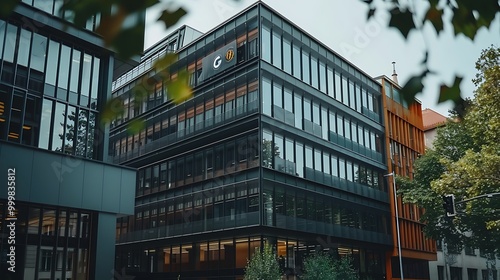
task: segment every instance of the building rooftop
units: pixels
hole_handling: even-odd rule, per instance
[[[439,113],[431,109],[427,108],[422,111],[423,124],[424,130],[425,131],[436,128],[437,127],[443,126],[447,121],[447,117],[446,117]]]

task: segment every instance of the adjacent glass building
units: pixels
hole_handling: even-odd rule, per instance
[[[180,43],[183,27],[146,52],[140,65],[114,83],[112,94],[123,102],[124,113],[112,124],[109,149],[113,162],[138,169],[134,215],[118,219],[115,267],[139,279],[203,279],[242,279],[247,260],[265,240],[275,246],[281,267],[288,279],[298,279],[304,257],[316,250],[326,250],[335,257],[350,254],[362,279],[387,279],[387,254],[392,251],[391,206],[386,180],[383,175],[387,173],[382,85],[260,1],[190,43]],[[194,97],[180,104],[173,104],[165,81],[177,79],[185,71],[190,74],[188,80],[194,91]],[[178,41],[178,61],[167,71],[153,69],[152,64],[159,55],[172,50],[171,44]],[[136,133],[129,133],[128,124],[139,118],[145,120],[145,127]]]
[[[4,187],[0,188],[0,274],[7,279],[104,279],[112,277],[114,245],[113,231],[117,214],[133,214],[133,198],[135,170],[106,163],[108,159],[109,128],[101,126],[99,112],[111,94],[111,83],[115,69],[125,64],[114,58],[114,54],[105,48],[101,38],[92,31],[99,22],[99,16],[93,17],[84,28],[78,28],[69,21],[73,15],[58,13],[63,1],[22,0],[8,18],[0,18],[0,132],[1,180]],[[8,271],[7,255],[13,244],[9,238],[9,227],[13,217],[17,218],[15,231],[16,273]],[[8,207],[8,201],[15,198],[15,211]],[[7,188],[7,182],[14,182],[15,192]],[[133,15],[129,20],[143,20],[142,15]],[[8,175],[7,170],[15,170],[13,175]]]

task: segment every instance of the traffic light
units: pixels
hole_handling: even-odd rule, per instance
[[[447,216],[449,217],[453,217],[456,215],[455,202],[455,198],[453,194],[451,194],[443,196],[443,206]]]

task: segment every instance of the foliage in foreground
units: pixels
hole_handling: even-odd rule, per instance
[[[342,257],[338,260],[334,260],[331,256],[324,252],[316,252],[315,254],[311,255],[305,259],[303,266],[304,266],[304,273],[301,279],[308,280],[358,280],[359,278],[357,272],[352,265],[352,258],[348,257]]]
[[[272,247],[266,242],[262,251],[261,248],[256,248],[255,253],[247,263],[246,267],[245,272],[244,280],[281,280],[281,273],[276,255]]]
[[[480,249],[484,253],[492,256],[500,253],[500,195],[489,198],[485,197],[464,202],[461,201],[487,194],[500,192],[500,48],[492,46],[483,51],[476,64],[478,72],[474,81],[477,87],[474,98],[466,114],[461,118],[453,114],[454,121],[449,121],[447,125],[439,130],[434,145],[434,150],[430,150],[423,156],[415,161],[413,182],[402,177],[397,179],[405,202],[415,203],[427,210],[420,219],[428,225],[424,229],[427,236],[437,240],[446,239],[447,243],[456,247],[467,246]],[[454,219],[446,218],[443,210],[441,196],[447,194],[454,194],[458,213]]]

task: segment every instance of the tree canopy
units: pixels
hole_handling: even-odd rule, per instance
[[[500,254],[500,195],[491,197],[474,198],[482,195],[500,192],[500,54],[500,48],[492,46],[483,51],[476,64],[476,68],[478,72],[474,81],[477,87],[474,98],[470,101],[470,105],[462,119],[454,113],[446,126],[438,130],[433,150],[429,150],[421,157],[415,161],[414,181],[404,178],[398,178],[405,202],[412,202],[427,209],[421,219],[427,224],[425,231],[428,236],[438,240],[444,238],[450,243],[460,246],[464,245],[481,249],[484,253]],[[454,194],[458,213],[454,219],[444,217],[441,195]]]
[[[275,253],[272,246],[266,242],[264,245],[264,248],[256,248],[255,252],[249,261],[248,261],[246,266],[244,280],[252,280],[256,279],[269,280],[281,280],[281,273],[278,261]]]
[[[334,260],[330,255],[325,252],[320,251],[313,254],[305,258],[303,266],[304,272],[300,279],[309,280],[355,280],[359,279],[358,273],[355,269],[352,264],[352,258],[349,256],[344,256],[337,260]]]

